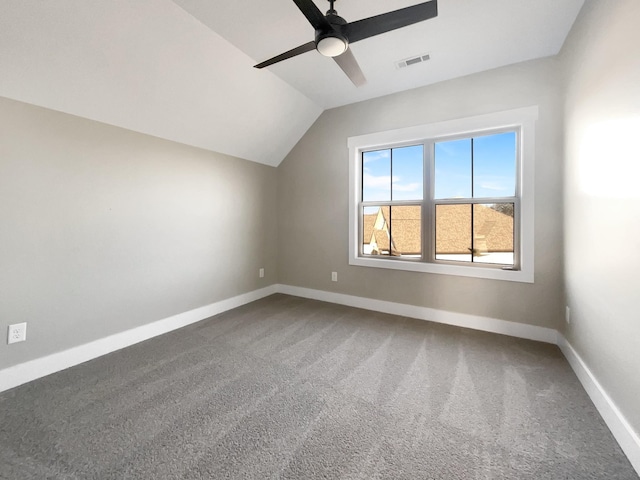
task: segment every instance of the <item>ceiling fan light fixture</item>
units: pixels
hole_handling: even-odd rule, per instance
[[[324,56],[329,57],[334,57],[338,56],[342,54],[346,51],[348,46],[348,42],[343,38],[336,36],[331,35],[318,39],[316,47],[318,52]]]

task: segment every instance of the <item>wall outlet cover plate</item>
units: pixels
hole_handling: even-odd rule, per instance
[[[26,332],[27,322],[22,322],[24,323],[14,324],[9,326],[8,329],[7,343],[10,344],[25,341],[26,339]]]

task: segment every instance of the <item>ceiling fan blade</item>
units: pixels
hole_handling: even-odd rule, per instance
[[[272,58],[256,65],[253,67],[260,69],[274,64],[279,62],[293,57],[307,52],[316,49],[315,41],[311,41],[279,55]]]
[[[357,62],[352,53],[351,49],[347,48],[347,50],[342,54],[333,58],[335,61],[349,78],[356,87],[359,87],[366,84],[366,79]]]
[[[344,32],[351,43],[413,24],[436,17],[438,13],[437,10],[437,0],[427,2],[371,17],[350,23],[343,27]]]
[[[332,30],[333,28],[326,19],[325,17],[312,0],[293,0],[294,2],[310,23],[316,30]]]

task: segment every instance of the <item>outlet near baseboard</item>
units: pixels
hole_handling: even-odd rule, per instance
[[[25,341],[26,339],[26,332],[27,322],[22,322],[24,323],[14,324],[9,326],[8,329],[7,343],[10,344]]]

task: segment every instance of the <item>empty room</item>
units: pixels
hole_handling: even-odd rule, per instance
[[[89,0],[3,0],[0,4],[0,479],[639,479],[640,465],[640,202],[640,62],[639,0]]]

